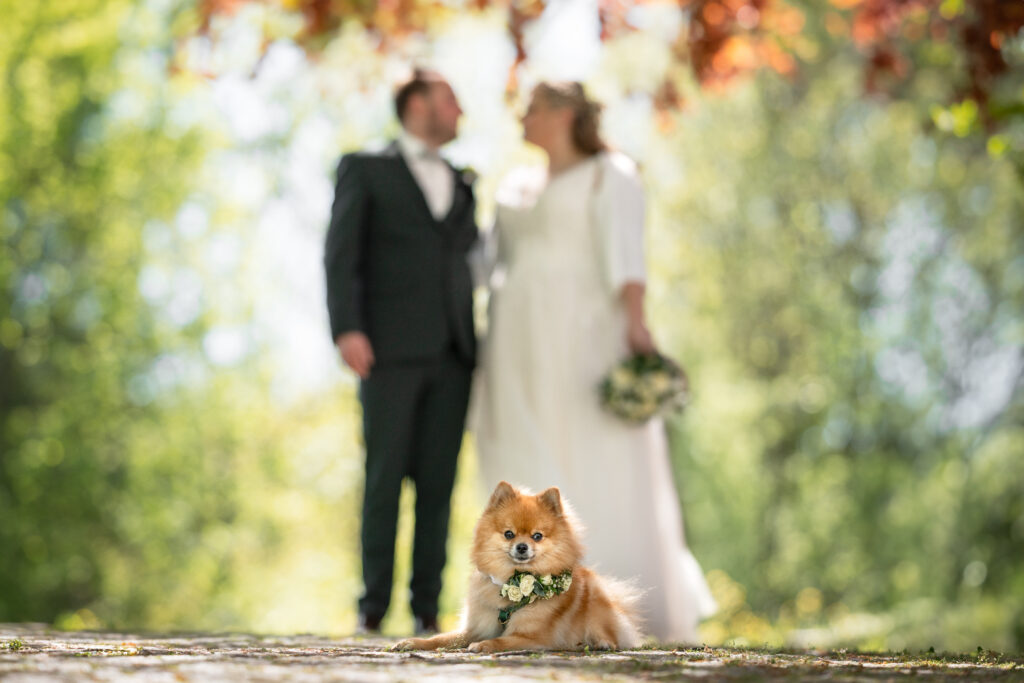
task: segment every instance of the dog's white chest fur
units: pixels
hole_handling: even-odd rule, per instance
[[[500,609],[508,607],[511,603],[500,595],[500,586],[494,584],[489,577],[478,571],[472,575],[469,587],[469,594],[467,602],[468,608],[465,618],[465,629],[473,641],[483,640],[498,637],[502,631],[498,618]]]

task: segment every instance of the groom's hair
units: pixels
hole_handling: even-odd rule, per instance
[[[400,122],[404,124],[409,102],[413,96],[427,95],[433,85],[446,82],[444,78],[438,71],[427,69],[415,68],[410,78],[403,82],[396,90],[394,99],[396,114]]]

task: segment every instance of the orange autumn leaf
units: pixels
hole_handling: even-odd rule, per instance
[[[759,64],[757,52],[751,44],[749,39],[737,37],[733,37],[727,40],[725,44],[712,59],[713,68],[721,75],[729,74],[741,70],[753,69]]]
[[[784,36],[793,36],[799,34],[805,26],[806,18],[803,12],[797,8],[780,3],[774,3],[771,8],[766,14],[764,21],[765,28],[770,32]]]
[[[764,68],[786,75],[796,73],[803,53],[793,48],[807,30],[823,29],[835,41],[851,39],[863,55],[866,89],[875,92],[896,92],[901,81],[914,75],[910,47],[923,41],[954,42],[961,54],[961,93],[983,104],[994,87],[994,78],[1010,69],[1003,52],[1006,41],[1024,28],[1024,0],[963,0],[963,11],[941,13],[944,0],[827,0],[821,12],[810,11],[817,0],[720,0],[596,0],[601,39],[605,41],[637,29],[631,23],[633,9],[640,5],[673,4],[688,16],[686,27],[670,48],[676,65],[690,70],[703,87],[720,91],[738,76]],[[273,3],[304,18],[305,29],[298,39],[313,52],[320,50],[344,22],[358,21],[377,37],[380,52],[392,51],[407,37],[426,32],[457,12],[507,11],[507,27],[517,55],[507,77],[508,92],[516,91],[518,67],[530,58],[523,40],[526,26],[540,17],[551,0],[465,0],[457,8],[448,0],[197,0],[201,33],[208,33],[212,17],[232,14],[248,2]],[[658,95],[658,109],[675,100]],[[808,27],[809,18],[821,24]]]
[[[843,36],[849,33],[850,28],[848,23],[844,17],[836,12],[828,12],[825,17],[825,27],[829,34],[835,37]]]
[[[773,70],[778,73],[785,75],[790,75],[795,73],[797,66],[796,61],[792,55],[782,49],[779,45],[772,41],[768,40],[761,42],[758,47],[759,56],[762,62],[766,64]]]

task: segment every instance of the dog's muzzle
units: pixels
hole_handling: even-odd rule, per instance
[[[518,543],[510,549],[509,553],[514,561],[519,562],[526,562],[532,559],[534,555],[533,549],[527,543]]]

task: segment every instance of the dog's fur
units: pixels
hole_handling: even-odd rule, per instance
[[[441,648],[468,648],[475,653],[525,649],[629,649],[641,644],[641,635],[634,607],[637,595],[629,586],[602,577],[580,565],[583,554],[578,527],[570,508],[562,501],[559,490],[553,486],[536,496],[517,489],[502,481],[494,491],[475,531],[472,559],[477,570],[472,576],[461,630],[424,639],[413,638],[396,643],[394,650],[429,650]],[[504,630],[498,620],[499,611],[513,603],[500,595],[500,586],[517,570],[554,576],[567,569],[572,569],[572,582],[568,591],[548,599],[540,599],[513,612]],[[528,545],[527,559],[514,557],[516,546],[524,543]],[[512,540],[505,537],[507,529],[516,534]],[[539,532],[544,536],[538,542],[532,536]]]

